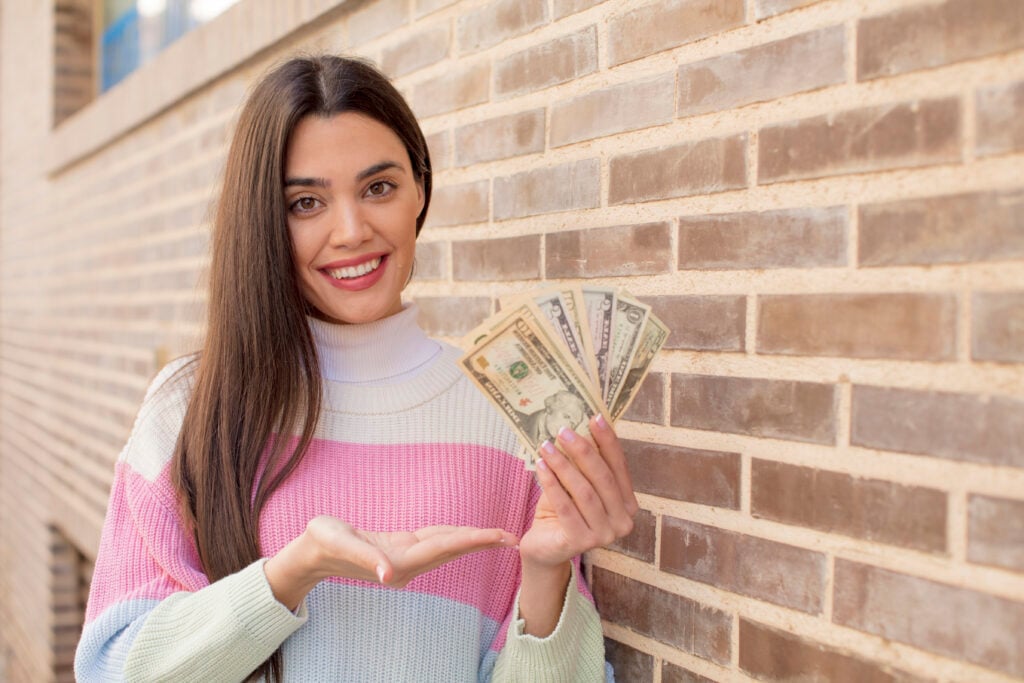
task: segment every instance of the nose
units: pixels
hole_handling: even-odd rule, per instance
[[[329,238],[330,243],[333,247],[350,249],[358,246],[372,237],[372,229],[365,214],[356,202],[336,204],[336,214],[332,223]]]

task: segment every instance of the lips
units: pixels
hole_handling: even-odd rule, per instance
[[[377,257],[355,266],[342,267],[330,269],[325,269],[327,273],[336,279],[351,279],[363,276],[374,271],[381,265],[382,257]]]
[[[386,269],[388,262],[388,254],[374,254],[365,257],[332,263],[318,269],[321,274],[327,281],[333,287],[350,291],[356,291],[368,288],[380,280]]]

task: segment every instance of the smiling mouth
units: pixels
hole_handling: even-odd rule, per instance
[[[364,276],[377,270],[380,266],[382,262],[382,257],[377,257],[355,266],[331,269],[325,269],[325,272],[335,279],[342,280],[353,279]]]

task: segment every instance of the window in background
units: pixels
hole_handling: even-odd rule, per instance
[[[103,0],[102,28],[99,46],[100,80],[100,92],[106,91],[173,42],[193,28],[215,17],[239,0]]]
[[[53,126],[57,125],[112,87],[187,32],[219,15],[240,0],[54,0],[54,89]]]

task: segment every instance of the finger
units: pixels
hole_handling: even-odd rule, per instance
[[[571,429],[563,428],[559,433],[559,443],[587,481],[600,500],[606,513],[605,517],[586,515],[591,528],[598,532],[606,526],[610,527],[616,538],[632,530],[631,515],[627,510],[618,481],[606,460],[590,441],[580,436]],[[573,497],[590,496],[589,489],[569,489]]]
[[[609,537],[609,513],[601,497],[592,484],[571,459],[547,442],[541,448],[542,459],[554,474],[582,522],[582,530],[565,530],[586,545],[590,546],[607,544],[614,539]],[[560,520],[562,520],[561,510],[556,507]],[[617,492],[613,487],[612,491],[617,497]],[[548,498],[553,505],[555,500]],[[577,455],[583,455],[581,450]]]
[[[557,452],[549,442],[545,442],[541,450],[541,456],[537,461],[536,475],[544,495],[547,499],[568,539],[578,539],[589,533],[589,528],[573,499],[563,485],[557,474],[551,469],[552,461],[567,460],[564,456]],[[563,464],[559,463],[560,469]]]
[[[404,570],[413,575],[418,575],[468,554],[495,547],[514,547],[518,542],[518,538],[502,529],[482,529],[471,527],[428,527],[415,533],[422,539],[411,547],[403,559]]]
[[[590,429],[601,454],[614,474],[627,511],[632,517],[639,509],[639,505],[635,495],[632,479],[621,443],[611,426],[601,413],[590,420]]]
[[[475,547],[482,548],[488,547],[515,546],[519,540],[516,536],[501,528],[483,528],[464,526],[441,525],[422,528],[414,533],[422,542],[431,539],[436,539],[444,543],[448,543],[450,548],[454,549]]]

